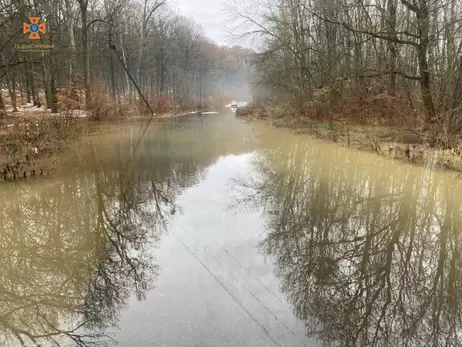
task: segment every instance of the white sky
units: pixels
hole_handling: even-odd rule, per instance
[[[172,9],[179,14],[192,19],[200,25],[201,25],[204,30],[207,37],[213,40],[216,44],[231,46],[238,44],[242,46],[246,46],[245,42],[236,42],[231,39],[224,29],[227,24],[227,19],[230,15],[225,12],[220,4],[220,0],[168,0],[169,4]]]

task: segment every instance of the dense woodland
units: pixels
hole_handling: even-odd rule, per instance
[[[460,131],[462,127],[462,2],[458,0],[255,0],[251,6],[248,1],[239,1],[229,7],[241,18],[235,28],[246,28],[242,36],[258,35],[263,44],[257,63],[260,72],[257,80],[261,87],[260,98],[287,100],[291,105],[295,105],[298,113],[305,112],[311,117],[323,119],[335,116],[363,120],[384,120],[390,124],[401,125],[418,120],[424,126],[431,124],[447,131]]]
[[[125,65],[155,110],[160,112],[169,111],[174,107],[191,108],[240,96],[237,92],[241,91],[250,75],[251,51],[238,47],[220,47],[207,39],[199,26],[190,20],[175,13],[166,0],[0,0],[0,84],[4,92],[0,102],[0,112],[4,113],[6,99],[11,102],[14,110],[19,102],[30,102],[38,106],[46,106],[54,112],[60,111],[60,107],[93,109],[103,102],[107,103],[132,101],[138,98],[138,93],[124,70]],[[23,23],[29,23],[29,17],[41,17],[41,21],[46,23],[46,33],[41,35],[41,40],[30,40],[28,34],[23,34]],[[41,44],[53,45],[53,49],[46,49],[39,52],[29,52],[19,49],[17,45],[26,45]]]

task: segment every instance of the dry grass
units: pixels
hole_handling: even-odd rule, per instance
[[[266,106],[260,103],[252,103],[247,107],[238,109],[237,116],[249,119],[262,119],[270,121],[275,127],[287,127],[298,133],[311,135],[315,137],[366,150],[373,151],[379,155],[395,159],[403,160],[417,164],[424,164],[431,163],[436,166],[451,170],[462,171],[462,138],[459,132],[448,133],[440,124],[436,124],[423,131],[423,112],[420,106],[414,103],[412,109],[406,100],[396,98],[384,93],[362,98],[355,97],[345,98],[341,102],[331,103],[325,93],[319,92],[315,98],[303,104],[302,109],[297,109],[292,102],[281,101],[274,105]]]
[[[78,138],[83,129],[84,124],[75,117],[64,114],[54,116],[30,117],[17,117],[13,119],[9,118],[0,122],[0,179],[11,180],[30,177],[47,171],[49,168],[42,165],[43,159],[48,158],[54,154],[62,151],[68,148],[72,142]]]

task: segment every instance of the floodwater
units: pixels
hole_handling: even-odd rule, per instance
[[[137,147],[143,124],[111,126],[88,137],[74,152],[63,158],[54,177],[0,185],[0,346],[88,346],[96,344],[119,346],[459,346],[461,342],[462,260],[461,208],[462,182],[455,173],[437,172],[384,159],[373,154],[337,146],[256,123],[244,123],[230,113],[187,117],[152,124]]]

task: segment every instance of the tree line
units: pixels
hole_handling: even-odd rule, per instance
[[[255,0],[259,6],[249,6],[247,2],[241,1],[232,6],[233,12],[239,14],[241,28],[244,22],[252,27],[240,35],[258,35],[262,43],[257,65],[259,72],[257,82],[265,88],[263,96],[274,95],[290,100],[302,109],[307,101],[328,93],[327,104],[333,107],[349,98],[355,98],[360,103],[367,96],[380,94],[395,100],[405,100],[412,115],[419,113],[425,124],[438,123],[448,130],[460,130],[462,126],[461,116],[462,86],[462,2],[457,0],[265,0]]]
[[[58,111],[61,94],[77,102],[78,107],[94,108],[101,91],[107,94],[112,102],[137,99],[137,91],[124,70],[125,66],[150,102],[159,107],[163,106],[201,104],[205,103],[211,98],[232,98],[232,93],[248,80],[250,75],[249,56],[253,53],[240,47],[227,47],[219,46],[206,38],[204,32],[195,22],[174,13],[165,0],[50,0],[0,0],[0,85],[6,90],[15,110],[17,101],[17,91],[21,90],[27,100],[37,106],[45,105],[54,112]],[[40,40],[30,40],[28,34],[23,34],[23,23],[29,23],[29,17],[40,17],[40,23],[46,22],[46,34],[40,34]],[[54,47],[31,51],[20,49],[21,45],[45,44]],[[4,111],[4,97],[0,97],[0,109]]]

